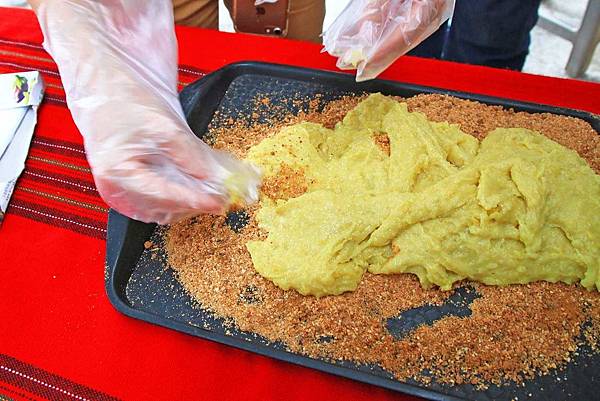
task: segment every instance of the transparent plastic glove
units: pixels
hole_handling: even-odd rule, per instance
[[[339,69],[357,69],[356,80],[361,81],[375,78],[401,56],[411,50],[439,28],[441,24],[451,16],[454,8],[454,0],[353,0],[337,18],[323,36],[324,51],[338,58],[337,65]]]
[[[59,68],[69,107],[75,122],[83,136],[87,156],[100,194],[111,207],[128,216],[146,222],[170,223],[200,213],[222,213],[230,206],[231,198],[247,202],[256,201],[259,175],[255,169],[225,153],[215,151],[195,136],[187,125],[177,95],[177,46],[173,23],[172,6],[170,0],[44,0],[36,10],[45,38],[44,47],[53,57]]]

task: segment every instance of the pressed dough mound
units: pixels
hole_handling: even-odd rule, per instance
[[[481,141],[461,131],[457,125],[428,121],[424,114],[408,112],[406,104],[376,93],[361,101],[333,130],[308,122],[287,127],[250,149],[247,159],[262,167],[267,181],[290,170],[303,177],[305,192],[283,199],[272,193],[263,192],[257,219],[260,227],[269,234],[265,240],[248,242],[247,246],[257,272],[283,289],[294,289],[305,295],[325,296],[355,290],[365,271],[377,274],[415,273],[424,287],[436,285],[447,291],[455,282],[466,278],[488,284],[499,285],[540,281],[580,283],[587,289],[600,288],[600,177],[574,152],[533,131],[520,128],[497,128]]]

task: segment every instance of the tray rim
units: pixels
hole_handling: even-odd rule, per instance
[[[229,85],[233,78],[243,74],[250,74],[260,72],[265,69],[280,73],[284,72],[297,74],[298,80],[306,80],[317,81],[323,78],[332,79],[350,86],[361,88],[368,92],[377,92],[367,90],[374,86],[384,85],[390,88],[401,86],[405,89],[420,93],[442,94],[479,102],[532,113],[547,113],[563,115],[578,118],[588,122],[600,135],[600,115],[584,110],[577,109],[502,97],[430,86],[410,83],[399,80],[377,79],[361,82],[355,82],[351,73],[335,71],[323,69],[300,67],[292,65],[254,61],[238,61],[226,65],[189,84],[180,93],[180,98],[183,103],[196,96],[189,95],[188,92],[201,86],[206,86],[208,90],[219,79],[225,79]],[[185,103],[183,107],[186,118],[191,110]]]
[[[110,208],[107,227],[107,242],[105,274],[105,288],[110,302],[116,310],[127,316],[189,335],[212,341],[264,356],[380,387],[406,394],[437,401],[451,401],[468,399],[445,394],[413,384],[401,382],[290,352],[285,350],[279,350],[265,345],[226,335],[174,320],[133,307],[123,299],[117,286],[116,274],[121,253],[126,244],[130,231],[142,226],[149,233],[153,232],[156,225],[139,222],[122,215]],[[443,94],[532,113],[548,113],[564,115],[579,118],[589,123],[596,131],[600,133],[600,116],[590,112],[574,109],[459,91],[413,84],[397,81],[376,79],[365,83],[356,83],[350,74],[318,69],[300,67],[288,65],[250,61],[241,61],[226,65],[189,84],[179,95],[187,119],[194,108],[189,105],[204,92],[208,92],[215,83],[225,81],[228,88],[232,80],[241,75],[264,72],[265,69],[278,72],[295,73],[298,80],[316,80],[326,78],[345,82],[348,86],[369,88],[376,85],[399,87],[420,93],[430,93]],[[209,115],[212,119],[216,105]]]
[[[415,385],[378,376],[302,355],[296,354],[286,350],[278,350],[263,344],[252,342],[236,337],[225,335],[206,329],[163,317],[131,306],[120,296],[114,279],[116,263],[118,263],[118,256],[109,262],[108,234],[114,232],[110,250],[121,249],[124,244],[126,235],[132,220],[110,208],[109,215],[109,228],[107,232],[107,258],[105,288],[110,302],[116,310],[125,315],[142,321],[206,340],[212,341],[263,356],[317,370],[326,373],[392,390],[404,394],[415,396],[434,401],[463,401],[468,399],[441,393]],[[157,224],[151,224],[154,228]],[[146,224],[138,222],[132,221],[135,223]]]

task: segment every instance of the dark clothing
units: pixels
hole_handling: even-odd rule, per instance
[[[528,52],[530,41],[530,32],[537,22],[538,10],[541,0],[456,0],[455,10],[450,24],[446,23],[430,37],[409,53],[411,55],[449,60],[458,62],[521,70]]]

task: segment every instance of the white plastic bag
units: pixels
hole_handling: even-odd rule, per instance
[[[324,50],[338,58],[337,65],[339,69],[357,69],[356,80],[361,81],[375,78],[398,58],[412,49],[434,32],[451,16],[454,8],[454,0],[353,0],[344,10],[325,33],[323,37]]]
[[[100,194],[111,207],[128,216],[146,222],[170,223],[202,212],[223,213],[229,206],[232,196],[247,203],[257,200],[258,172],[252,167],[235,159],[226,153],[215,151],[195,136],[186,123],[177,95],[177,45],[174,30],[172,3],[168,0],[43,0],[36,11],[45,38],[44,47],[53,57],[59,68],[69,107],[75,122],[84,138],[86,153]]]

